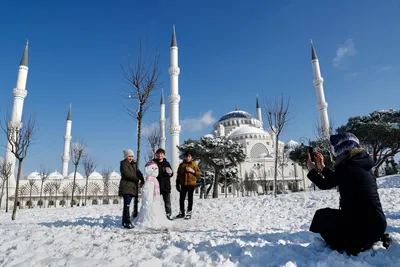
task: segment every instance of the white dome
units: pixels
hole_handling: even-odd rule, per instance
[[[61,179],[65,178],[58,172],[52,172],[54,173],[50,173],[48,177],[48,179],[52,179],[54,180]]]
[[[101,174],[95,171],[93,172],[89,175],[89,179],[98,180],[102,180],[103,178]]]
[[[300,144],[297,142],[293,140],[290,140],[286,145],[289,150],[293,150],[297,148]]]
[[[36,179],[40,180],[41,178],[41,176],[39,172],[34,172],[30,173],[27,177],[27,179]]]
[[[78,171],[76,174],[76,179],[84,179],[84,178]],[[69,174],[68,177],[69,179],[73,179],[74,177],[74,172],[73,172]]]
[[[119,179],[117,180],[121,179],[121,175],[118,173],[114,171],[110,173],[109,178],[110,179]]]
[[[269,135],[264,130],[259,128],[247,125],[243,125],[243,126],[237,128],[234,132],[230,134],[230,137],[235,137],[248,134],[258,134]]]

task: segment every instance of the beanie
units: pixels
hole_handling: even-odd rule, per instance
[[[134,156],[134,154],[132,150],[128,149],[124,150],[123,149],[124,158],[127,158],[129,156]]]

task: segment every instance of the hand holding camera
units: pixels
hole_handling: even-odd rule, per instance
[[[316,168],[321,169],[322,169],[325,167],[323,155],[319,152],[314,152],[313,148],[311,147],[309,147],[308,154],[307,166],[308,170],[311,170]]]

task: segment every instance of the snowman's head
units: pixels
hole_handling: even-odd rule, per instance
[[[150,162],[146,163],[145,168],[145,174],[146,176],[150,176],[157,177],[159,173],[159,171],[158,167],[156,163],[152,161],[148,161]]]

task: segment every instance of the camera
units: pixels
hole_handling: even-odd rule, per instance
[[[311,162],[315,162],[314,154],[314,150],[313,147],[309,146],[308,149],[308,151],[310,155]]]

